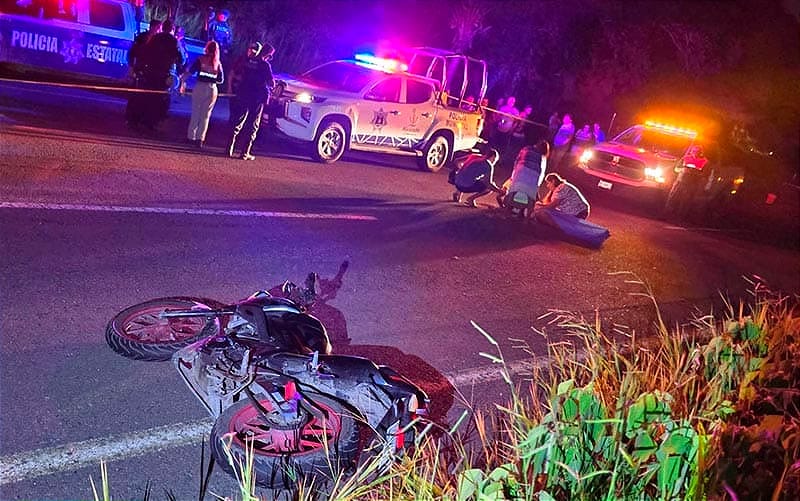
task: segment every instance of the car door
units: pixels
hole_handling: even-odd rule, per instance
[[[419,143],[426,139],[435,118],[436,102],[435,89],[431,83],[408,78],[406,82],[406,90],[404,102],[401,109],[400,121],[402,125],[401,133],[403,138],[409,141],[411,145]]]
[[[401,108],[401,97],[403,89],[403,77],[399,75],[389,75],[365,91],[363,98],[359,104],[359,118],[354,137],[355,142],[360,143],[377,145],[396,146],[402,131],[403,110]]]

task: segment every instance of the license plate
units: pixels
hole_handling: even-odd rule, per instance
[[[610,190],[612,189],[613,185],[611,182],[600,180],[598,183],[598,187],[603,189]]]

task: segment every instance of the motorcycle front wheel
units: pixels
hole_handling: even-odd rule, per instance
[[[150,361],[168,361],[176,351],[200,339],[220,333],[219,319],[215,317],[190,317],[160,318],[161,313],[169,310],[212,309],[205,300],[188,297],[171,297],[155,299],[128,307],[113,317],[107,326],[105,336],[107,342],[112,349],[123,356],[137,360]]]
[[[256,408],[248,398],[232,405],[222,413],[213,426],[210,438],[212,454],[216,461],[228,474],[241,479],[243,466],[248,464],[247,457],[252,455],[252,474],[257,484],[263,487],[274,489],[291,489],[299,487],[303,483],[319,487],[354,465],[359,453],[360,430],[354,415],[338,401],[322,394],[306,394],[309,404],[323,417],[301,410],[299,417],[284,414],[266,397],[260,397],[259,402],[265,412]]]

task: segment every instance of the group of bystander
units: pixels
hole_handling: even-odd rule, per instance
[[[193,80],[191,92],[191,115],[187,131],[187,141],[198,148],[204,148],[211,117],[220,92],[218,87],[225,83],[231,96],[229,118],[230,129],[227,151],[228,156],[251,160],[255,158],[251,151],[257,137],[265,105],[268,101],[274,82],[270,62],[276,50],[269,44],[255,41],[248,46],[245,54],[229,64],[233,39],[232,30],[228,22],[230,11],[210,9],[205,29],[208,38],[202,54],[189,65],[183,30],[176,31],[172,21],[151,21],[148,31],[137,36],[129,53],[129,74],[138,92],[134,92],[129,99],[126,111],[126,119],[130,127],[138,131],[155,133],[160,123],[167,115],[170,102],[169,90],[176,87],[182,95],[186,93],[188,81]],[[243,132],[246,139],[238,149],[237,140]],[[230,67],[227,76],[225,69]]]

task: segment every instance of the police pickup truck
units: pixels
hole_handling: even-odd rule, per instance
[[[128,52],[139,29],[146,29],[146,25],[138,26],[133,4],[126,0],[0,0],[0,64],[3,70],[10,68],[52,73],[62,77],[71,77],[99,79],[118,79],[126,77]],[[188,43],[189,53],[202,53],[202,46],[196,43]]]
[[[326,63],[296,77],[286,77],[278,82],[278,89],[272,94],[278,98],[272,107],[278,129],[288,136],[310,143],[313,158],[324,163],[336,162],[348,149],[417,156],[420,169],[436,172],[452,158],[453,152],[473,147],[478,140],[483,126],[482,112],[475,103],[479,103],[486,91],[486,62],[436,49],[419,48],[409,50],[403,60],[387,60],[364,54],[351,59]]]

